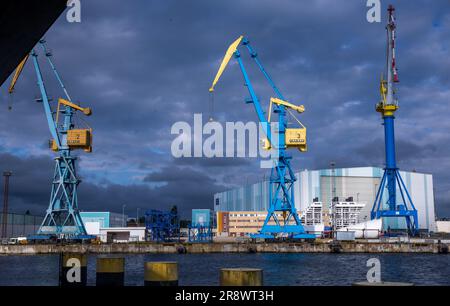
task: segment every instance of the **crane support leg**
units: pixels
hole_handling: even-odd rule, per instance
[[[46,212],[46,215],[38,231],[38,235],[56,235],[62,238],[68,238],[72,236],[82,235],[86,235],[87,233],[78,210],[77,187],[80,181],[77,177],[75,170],[76,157],[70,157],[60,156],[55,159],[55,168],[49,206]]]
[[[296,179],[290,165],[290,157],[279,157],[277,165],[271,171],[269,193],[270,202],[266,218],[262,227],[258,234],[251,235],[252,238],[259,238],[272,239],[278,237],[302,239],[314,239],[315,235],[306,233],[296,210],[294,200],[294,191],[293,186]]]

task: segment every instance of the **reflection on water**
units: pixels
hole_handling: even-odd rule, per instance
[[[264,269],[264,285],[349,285],[357,281],[364,281],[367,273],[366,261],[370,258],[375,257],[380,259],[382,272],[381,276],[383,281],[396,281],[411,282],[417,285],[450,285],[450,255],[420,254],[290,254],[259,253],[255,254],[158,254],[126,255],[126,272],[125,279],[126,285],[137,286],[143,284],[144,275],[143,266],[144,261],[177,261],[179,265],[179,285],[218,285],[219,273],[219,268],[247,267]],[[0,256],[0,285],[58,285],[58,255],[35,255],[33,256]],[[95,285],[95,271],[96,255],[90,255],[88,261],[88,285]]]

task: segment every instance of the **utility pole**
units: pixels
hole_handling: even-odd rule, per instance
[[[7,238],[7,234],[8,214],[8,206],[9,186],[9,179],[13,172],[9,171],[5,171],[4,173],[3,171],[4,181],[4,200],[3,207],[2,228],[2,238]]]
[[[139,226],[139,212],[140,208],[137,208],[136,219],[136,225]]]
[[[331,163],[330,161],[331,173],[331,212],[332,210],[331,218],[332,228],[333,240],[335,236],[336,225],[335,212],[335,201],[336,195],[335,176],[335,168],[336,164],[333,160]]]
[[[122,227],[125,227],[125,215],[124,213],[126,205],[127,204],[123,204],[122,207]]]

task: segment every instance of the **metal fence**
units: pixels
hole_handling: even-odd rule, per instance
[[[21,214],[8,213],[6,219],[7,223],[6,230],[6,236],[2,231],[4,224],[3,215],[4,214],[0,213],[0,237],[7,238],[25,236],[36,234],[37,231],[43,220],[43,216],[35,216],[31,215]]]

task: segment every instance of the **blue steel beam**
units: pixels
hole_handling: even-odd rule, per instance
[[[40,90],[41,95],[45,113],[49,129],[52,136],[55,140],[58,148],[61,148],[61,143],[57,129],[57,126],[54,120],[47,93],[43,80],[40,68],[37,57],[37,54],[34,49],[31,54],[32,56],[34,66],[37,78],[37,83]]]

